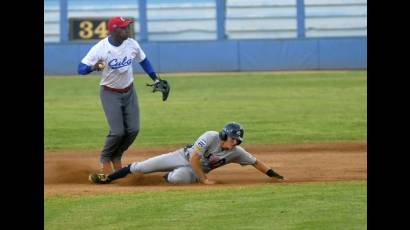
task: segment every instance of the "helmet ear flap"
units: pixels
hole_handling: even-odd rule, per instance
[[[241,132],[240,136],[243,140],[244,134],[244,129],[242,128],[240,128],[240,132]],[[242,140],[238,140],[237,146],[238,144],[239,146],[242,142]]]
[[[223,129],[219,132],[219,136],[221,140],[226,141],[227,139],[227,134],[225,130],[226,129]]]

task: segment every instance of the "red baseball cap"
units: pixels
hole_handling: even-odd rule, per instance
[[[120,27],[126,27],[134,21],[130,20],[127,20],[121,17],[112,17],[114,18],[110,18],[108,22],[108,29],[111,33],[115,28]]]

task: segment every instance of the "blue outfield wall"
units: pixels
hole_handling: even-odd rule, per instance
[[[367,69],[367,37],[350,37],[348,38],[313,38],[270,40],[235,40],[213,41],[144,42],[140,44],[150,60],[155,70],[159,72],[232,71],[290,70],[335,69]],[[94,43],[44,43],[44,75],[75,75],[78,64]],[[134,62],[134,72],[143,72],[142,68]]]

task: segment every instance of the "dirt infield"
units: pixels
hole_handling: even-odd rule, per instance
[[[87,179],[89,173],[99,170],[99,151],[67,151],[46,151],[44,158],[44,196],[61,194],[70,195],[80,195],[104,193],[114,193],[184,189],[208,189],[224,187],[245,186],[250,186],[271,183],[289,183],[348,180],[367,180],[367,142],[338,142],[336,143],[306,144],[256,145],[244,145],[245,148],[257,158],[265,162],[288,179],[284,182],[278,182],[261,173],[251,166],[244,167],[234,164],[226,165],[211,172],[208,177],[213,180],[217,181],[217,185],[209,186],[199,184],[189,185],[171,185],[164,182],[162,178],[163,173],[148,174],[138,178],[131,175],[107,185],[98,185],[90,184]],[[133,148],[126,152],[123,159],[124,165],[132,162],[141,160],[177,149],[175,148]]]

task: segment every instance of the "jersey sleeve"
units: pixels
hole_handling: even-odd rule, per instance
[[[237,158],[236,156],[233,160],[234,163],[237,163],[243,166],[246,165],[252,165],[256,163],[256,159],[253,155],[249,153],[241,147],[240,146],[236,146],[236,148]]]
[[[102,60],[101,54],[100,56],[99,51],[100,43],[98,43],[94,46],[93,46],[82,60],[81,62],[86,65],[91,66],[95,65],[101,58]]]
[[[193,148],[194,150],[192,151],[197,152],[202,156],[204,155],[208,147],[212,143],[210,143],[212,139],[211,138],[209,133],[207,132],[203,134],[195,141]]]
[[[133,53],[135,56],[134,60],[135,59],[138,62],[142,62],[146,57],[146,55],[138,43],[138,42],[133,39],[130,39],[131,41],[133,52]]]

